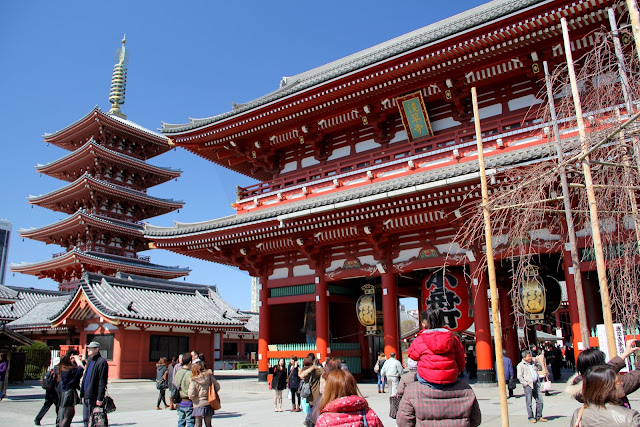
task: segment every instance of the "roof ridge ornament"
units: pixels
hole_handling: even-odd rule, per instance
[[[128,53],[126,49],[126,35],[124,35],[122,41],[122,45],[116,53],[116,63],[113,72],[109,100],[111,103],[111,108],[108,114],[117,116],[126,119],[126,115],[122,113],[120,107],[125,101],[126,80],[128,59]]]

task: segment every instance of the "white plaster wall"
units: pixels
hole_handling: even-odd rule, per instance
[[[334,150],[333,149],[332,155],[328,157],[328,161],[344,157],[349,155],[351,150],[351,147],[347,146],[345,147],[341,147]]]
[[[368,255],[366,256],[362,256],[358,258],[360,261],[361,265],[375,265],[378,263],[372,255]]]
[[[303,158],[301,161],[301,165],[303,168],[306,167],[314,165],[320,163],[318,160],[313,157],[306,157],[308,158]]]
[[[527,108],[533,105],[542,103],[542,100],[536,99],[534,95],[526,95],[526,96],[514,99],[508,101],[508,106],[510,111],[512,111],[523,108]]]
[[[455,121],[452,117],[448,117],[443,119],[431,122],[432,128],[434,132],[446,129],[457,126],[461,124],[461,122]],[[402,131],[405,133],[405,138],[406,136],[406,132]]]
[[[267,278],[270,280],[284,278],[288,277],[288,273],[289,269],[285,267],[286,268],[280,268],[274,269],[273,274]]]
[[[483,119],[497,115],[502,114],[502,104],[495,104],[490,106],[484,107],[479,109],[478,112],[480,119]]]
[[[372,149],[380,147],[380,144],[376,143],[373,139],[371,139],[364,141],[360,142],[355,145],[355,151],[358,153]]]
[[[315,274],[315,270],[311,269],[308,265],[299,265],[293,267],[293,276],[296,277],[304,276],[313,275]]]
[[[448,243],[439,245],[435,245],[436,248],[440,254],[444,254],[447,253],[451,255],[461,254],[465,254],[466,250],[460,247],[458,243],[454,242],[452,243]]]
[[[394,263],[402,262],[417,257],[420,252],[421,248],[412,248],[414,249],[402,250],[400,251],[398,257],[393,260]]]
[[[297,168],[297,161],[293,161],[285,164],[281,172],[279,173],[281,174],[296,170]]]
[[[405,130],[401,130],[401,131],[396,132],[395,136],[391,139],[389,143],[393,143],[407,140],[407,135]]]
[[[343,266],[346,260],[347,259],[338,259],[340,260],[336,260],[332,261],[331,265],[326,269],[326,272],[330,272],[334,271]]]

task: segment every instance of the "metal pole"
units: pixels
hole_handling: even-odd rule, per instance
[[[606,266],[604,258],[598,214],[595,195],[589,161],[589,156],[585,155],[581,161],[582,165],[589,206],[592,234],[602,305],[604,322],[608,343],[609,354],[613,355],[617,354],[611,310],[611,305],[606,274]],[[581,106],[574,66],[573,61],[566,17],[561,19],[563,32],[564,46],[576,114],[576,117],[583,153],[588,152],[588,144]]]
[[[484,163],[482,139],[481,132],[476,88],[472,87],[471,91],[473,104],[473,110],[480,172],[482,195],[482,205],[484,217],[487,264],[491,297],[491,307],[493,323],[496,361],[496,367],[498,383],[500,394],[501,418],[503,427],[509,427],[506,385],[504,370],[502,341],[500,321],[499,316],[499,305],[496,281],[495,267],[492,244],[492,236],[488,198],[487,180]]]
[[[563,199],[565,210],[565,216],[567,227],[567,232],[569,240],[574,281],[582,343],[584,349],[590,348],[589,341],[590,334],[589,331],[586,311],[584,303],[584,296],[577,244],[571,203],[569,186],[564,163],[564,155],[561,145],[559,128],[556,113],[551,81],[548,68],[548,64],[545,60],[543,64],[545,75],[547,93],[553,126],[555,147],[556,148],[560,175],[563,195]]]

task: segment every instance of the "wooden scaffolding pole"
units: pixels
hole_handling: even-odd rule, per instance
[[[590,213],[590,219],[599,284],[602,303],[603,315],[608,344],[608,350],[610,355],[617,354],[614,330],[612,318],[610,297],[608,288],[606,266],[604,256],[596,201],[588,154],[588,144],[575,72],[572,56],[571,47],[568,30],[568,26],[566,18],[562,18],[561,21],[563,33],[564,47],[570,80],[577,123],[579,130],[580,140],[583,154],[585,154],[581,161],[582,165]]]
[[[499,314],[499,305],[496,281],[495,265],[493,253],[490,214],[488,203],[488,195],[487,180],[484,163],[482,139],[478,109],[477,92],[475,87],[472,87],[471,92],[472,96],[476,138],[477,143],[480,172],[482,196],[482,204],[485,227],[485,237],[487,264],[491,297],[491,306],[494,334],[494,344],[496,359],[496,372],[500,394],[501,418],[503,427],[509,427],[506,385],[504,370],[502,338]]]
[[[545,60],[543,64],[545,75],[546,86],[549,105],[553,126],[555,144],[560,172],[561,182],[565,212],[565,218],[567,226],[567,232],[569,240],[574,281],[582,343],[584,349],[590,348],[589,341],[590,334],[589,331],[585,306],[581,272],[572,209],[569,186],[564,163],[564,155],[560,140],[560,136],[550,75],[549,74],[548,65]]]
[[[637,55],[640,61],[640,14],[635,0],[626,0],[628,10],[632,26],[632,30],[635,42]]]

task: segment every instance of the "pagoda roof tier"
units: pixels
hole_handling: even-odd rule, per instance
[[[122,144],[122,148],[127,146],[128,154],[146,160],[168,151],[173,148],[169,138],[161,134],[145,128],[131,121],[112,114],[105,113],[96,106],[88,114],[62,129],[56,132],[43,135],[44,141],[68,150],[75,150],[93,138],[106,140],[101,142],[107,144],[109,137],[117,139],[125,138],[137,142],[133,145]]]
[[[67,320],[81,320],[88,317],[100,316],[106,321],[114,324],[137,325],[151,325],[156,324],[221,328],[243,331],[247,322],[233,317],[231,312],[217,304],[217,300],[222,300],[215,287],[174,283],[167,281],[151,281],[147,278],[138,278],[121,279],[122,275],[111,277],[97,274],[85,273],[75,294],[68,304],[55,315],[50,317],[53,328],[63,326]]]
[[[136,237],[140,237],[141,245],[137,250],[143,250],[147,249],[146,242],[142,235],[143,226],[140,224],[117,220],[112,218],[103,217],[92,213],[88,213],[83,210],[79,210],[73,214],[57,222],[38,228],[24,229],[20,229],[20,236],[44,242],[48,244],[59,244],[65,246],[63,242],[74,236],[88,234],[92,228],[104,232],[109,232],[119,235],[123,235]]]
[[[182,171],[164,167],[153,166],[141,160],[105,147],[91,139],[78,149],[59,159],[44,165],[35,166],[38,172],[69,182],[74,181],[85,173],[97,175],[102,171],[107,171],[111,168],[118,170],[125,169],[134,175],[135,185],[147,188],[160,184],[180,176]]]
[[[317,68],[283,80],[279,89],[255,100],[242,104],[233,104],[232,111],[201,119],[192,119],[186,124],[163,124],[162,131],[173,138],[176,144],[212,162],[259,180],[269,180],[284,167],[274,160],[281,151],[304,144],[312,146],[323,138],[358,129],[372,129],[392,117],[399,117],[396,97],[418,90],[423,91],[428,110],[432,105],[442,106],[445,91],[452,92],[453,97],[468,96],[468,87],[493,88],[512,83],[515,76],[527,76],[533,62],[532,53],[548,58],[552,66],[563,58],[553,48],[563,42],[559,20],[566,16],[574,38],[580,38],[607,22],[606,7],[615,6],[613,0],[605,0],[595,3],[590,0],[569,1],[565,0],[496,0]],[[575,49],[589,49],[581,45],[576,45]]]
[[[92,205],[92,200],[109,199],[113,202],[121,201],[134,207],[132,219],[137,221],[167,213],[182,207],[184,202],[170,199],[165,199],[153,197],[141,192],[97,179],[86,173],[66,186],[43,195],[28,197],[29,203],[44,207],[53,210],[71,214],[83,207],[88,207]],[[101,207],[100,203],[93,207]]]
[[[115,275],[118,271],[140,275],[160,278],[171,279],[188,275],[190,270],[186,268],[162,266],[138,259],[129,258],[90,251],[85,251],[75,248],[71,250],[53,258],[42,262],[13,264],[10,271],[33,275],[42,278],[48,277],[55,280],[64,279],[79,278],[85,272],[101,272],[107,275]]]

